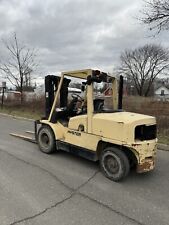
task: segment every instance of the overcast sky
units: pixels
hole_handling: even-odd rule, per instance
[[[44,76],[47,74],[54,74],[59,71],[73,70],[87,68],[97,68],[108,72],[112,72],[114,66],[118,65],[120,53],[127,48],[134,48],[149,42],[154,43],[160,43],[168,47],[167,41],[168,39],[167,31],[155,38],[148,38],[149,35],[145,26],[141,25],[137,19],[143,4],[142,0],[59,0],[48,0],[44,1],[40,0],[0,0],[0,38],[9,39],[15,31],[19,40],[34,48],[38,49],[39,68],[36,72],[38,76]],[[4,57],[6,53],[1,45],[0,58]]]

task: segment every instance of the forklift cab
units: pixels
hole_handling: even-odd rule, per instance
[[[118,103],[123,101],[119,99],[120,95],[118,94],[117,87],[117,82],[115,78],[108,75],[108,74],[101,72],[97,70],[85,70],[66,72],[62,73],[61,77],[57,76],[49,75],[45,77],[45,86],[46,108],[46,113],[45,118],[52,123],[60,122],[68,127],[69,120],[73,117],[84,115],[88,116],[90,118],[93,113],[106,112],[110,112],[117,111],[120,106]],[[72,81],[75,82],[75,79],[78,79],[78,83],[80,80],[81,86],[81,93],[69,93],[69,87]],[[112,91],[110,95],[105,97],[105,93],[108,88]],[[105,102],[108,102],[107,106],[106,106]],[[122,81],[120,85],[122,85]]]

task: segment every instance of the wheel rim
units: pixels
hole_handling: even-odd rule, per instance
[[[45,133],[42,133],[41,137],[41,141],[44,147],[48,147],[50,142],[49,136]]]
[[[105,153],[105,154],[103,158],[103,165],[105,172],[109,175],[107,176],[114,177],[120,172],[121,167],[118,156],[115,155],[115,154],[109,152]]]
[[[105,159],[105,166],[108,171],[113,174],[116,174],[119,170],[119,165],[116,159],[112,156],[107,156]]]

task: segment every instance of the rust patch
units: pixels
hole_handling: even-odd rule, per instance
[[[150,171],[154,169],[154,160],[146,160],[145,162],[138,165],[137,168],[137,172],[140,173],[146,172]]]

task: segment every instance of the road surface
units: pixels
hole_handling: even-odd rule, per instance
[[[109,180],[100,173],[98,164],[69,154],[64,152],[59,152],[52,155],[47,155],[40,152],[37,145],[9,136],[10,132],[17,132],[22,134],[27,130],[33,130],[33,123],[30,121],[14,119],[0,115],[0,225],[18,224],[35,225],[133,225],[169,225],[169,152],[162,151],[158,151],[156,168],[153,172],[139,175],[132,172],[127,179],[120,183],[116,183]]]

